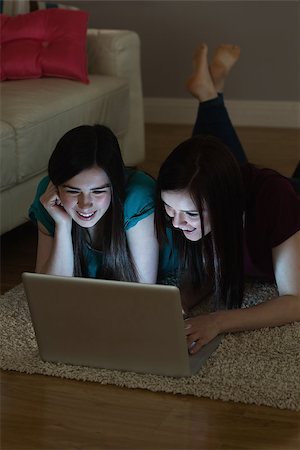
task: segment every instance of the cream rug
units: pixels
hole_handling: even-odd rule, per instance
[[[201,397],[268,406],[299,411],[300,407],[300,323],[279,327],[226,335],[217,351],[211,356],[197,375],[187,378],[175,378],[110,370],[90,368],[43,362],[39,357],[33,329],[22,285],[19,285],[2,296],[0,300],[1,346],[0,365],[3,369],[35,374],[40,374],[120,386],[130,388],[139,388],[176,394],[186,394]],[[245,308],[266,298],[277,294],[274,286],[256,283],[247,285],[244,304]]]

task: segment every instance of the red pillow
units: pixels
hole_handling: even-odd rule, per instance
[[[0,80],[38,78],[45,76],[68,78],[88,83],[86,39],[88,19],[87,12],[55,8],[35,11],[31,13],[14,16],[1,15],[1,63]]]

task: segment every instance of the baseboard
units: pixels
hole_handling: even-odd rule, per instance
[[[234,125],[239,126],[254,126],[284,128],[300,128],[300,102],[255,101],[250,101],[228,100],[226,103],[230,116]],[[144,98],[145,119],[146,123],[162,123],[185,124],[193,124],[195,119],[197,108],[197,103],[194,99],[174,98]]]

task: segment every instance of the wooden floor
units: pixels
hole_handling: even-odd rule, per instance
[[[295,450],[300,448],[300,413],[272,408],[218,401],[201,398],[128,389],[37,375],[30,375],[1,371],[1,449],[57,449],[61,450],[82,449],[174,449],[187,450],[228,449]],[[250,160],[258,165],[271,167],[286,175],[290,175],[300,158],[300,133],[295,130],[283,130],[239,128],[238,132]],[[25,270],[33,270],[36,250],[36,233],[32,224],[27,224],[1,237],[1,293],[21,282],[21,273]],[[147,125],[146,130],[147,156],[143,168],[155,176],[160,163],[175,145],[190,135],[191,126]]]
[[[281,129],[248,127],[239,127],[237,130],[238,135],[245,150],[249,161],[259,166],[269,167],[278,171],[286,176],[290,176],[300,159],[300,131],[295,129]],[[187,125],[172,125],[148,124],[146,128],[146,146],[147,154],[145,163],[141,165],[155,177],[159,168],[160,164],[174,147],[182,141],[190,137],[192,131],[192,127]]]

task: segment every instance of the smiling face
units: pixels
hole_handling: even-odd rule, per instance
[[[199,212],[188,191],[184,190],[177,191],[162,191],[161,198],[163,202],[166,213],[171,219],[173,227],[181,230],[186,238],[192,241],[197,241],[202,238],[201,221]],[[202,213],[204,224],[204,235],[208,234],[211,230],[207,210],[203,209]]]
[[[110,181],[105,171],[97,166],[84,170],[58,187],[59,194],[63,206],[66,211],[77,224],[85,228],[93,227],[103,216],[109,208],[111,201],[111,194]]]

